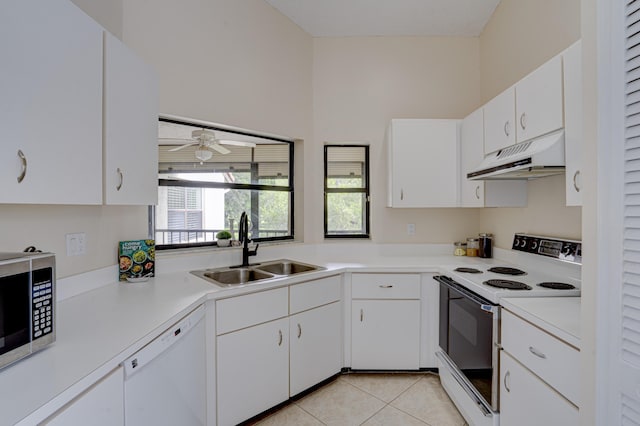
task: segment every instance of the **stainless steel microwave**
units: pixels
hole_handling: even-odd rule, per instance
[[[56,336],[55,325],[56,310],[55,305],[55,255],[51,253],[0,253],[0,369],[44,348],[55,341]]]

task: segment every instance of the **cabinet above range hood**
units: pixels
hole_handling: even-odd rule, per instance
[[[565,151],[564,130],[562,129],[538,138],[516,144],[488,154],[477,168],[467,174],[467,178],[473,180],[523,179],[532,179],[565,173]]]

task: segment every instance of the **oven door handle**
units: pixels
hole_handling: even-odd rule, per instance
[[[455,281],[451,278],[447,276],[442,275],[438,275],[433,277],[434,280],[447,287],[451,290],[458,293],[462,296],[470,300],[479,305],[483,311],[494,313],[497,312],[497,305],[495,305],[488,300],[474,293]]]

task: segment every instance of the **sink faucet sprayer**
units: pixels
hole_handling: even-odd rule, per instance
[[[239,242],[243,245],[242,260],[242,267],[249,266],[249,256],[253,256],[257,255],[259,244],[256,244],[254,250],[249,250],[248,244],[250,243],[249,237],[248,216],[246,212],[242,212],[239,223]]]

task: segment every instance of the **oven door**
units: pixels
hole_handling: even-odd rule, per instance
[[[476,397],[481,398],[485,406],[495,412],[498,412],[498,352],[499,348],[497,344],[499,317],[499,306],[492,303],[468,290],[448,277],[442,276],[434,277],[440,284],[440,309],[439,342],[440,347],[446,356],[447,363],[456,370],[455,372]]]
[[[29,260],[4,264],[0,270],[0,368],[9,364],[31,353],[30,343],[31,339],[31,328],[30,315],[31,311],[30,290],[30,265]]]

